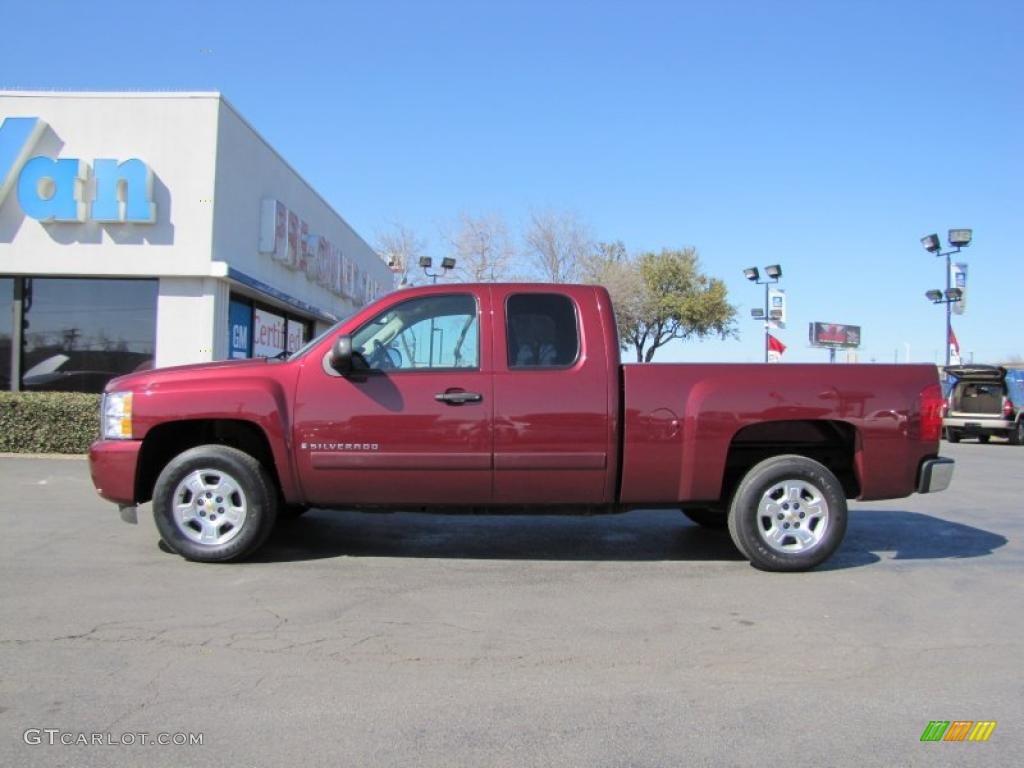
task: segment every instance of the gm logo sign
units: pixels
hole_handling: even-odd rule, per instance
[[[0,207],[14,186],[20,207],[26,215],[43,223],[56,222],[79,223],[89,219],[103,223],[153,223],[156,219],[156,208],[152,195],[153,177],[148,165],[134,158],[121,162],[114,159],[95,159],[91,170],[83,160],[73,158],[55,159],[42,155],[29,157],[47,127],[44,121],[35,117],[8,117],[0,125]],[[95,190],[91,200],[87,199],[91,188]],[[95,185],[89,184],[91,174]]]

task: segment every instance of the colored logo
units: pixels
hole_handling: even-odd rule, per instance
[[[137,158],[120,161],[113,159],[95,159],[91,170],[85,162],[76,158],[53,159],[44,155],[29,156],[48,126],[43,120],[33,117],[8,117],[0,125],[0,206],[13,186],[24,214],[43,223],[54,222],[80,223],[90,218],[94,221],[106,223],[153,223],[156,218],[156,207],[153,201],[153,175],[149,167]]]
[[[998,721],[930,721],[919,740],[923,741],[988,741]]]

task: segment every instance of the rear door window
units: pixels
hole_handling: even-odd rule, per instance
[[[524,293],[509,296],[506,303],[506,317],[508,368],[513,370],[556,368],[567,368],[575,364],[579,356],[580,344],[576,307],[568,296],[555,293]]]

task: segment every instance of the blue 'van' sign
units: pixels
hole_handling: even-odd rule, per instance
[[[141,160],[133,158],[122,162],[114,159],[94,159],[91,173],[95,191],[90,202],[90,168],[84,161],[76,158],[55,159],[42,155],[29,158],[30,153],[47,126],[42,119],[31,117],[7,117],[0,125],[0,206],[11,188],[15,187],[19,204],[26,215],[42,222],[82,222],[88,219],[106,223],[153,223],[156,219],[156,207],[152,196],[153,177],[150,168]]]

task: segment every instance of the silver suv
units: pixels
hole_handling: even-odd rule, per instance
[[[1024,445],[1024,370],[1008,370],[1000,366],[976,365],[949,366],[945,370],[952,383],[943,412],[943,425],[946,438],[954,443],[965,437],[975,437],[981,442],[988,442],[992,435],[1008,438],[1012,445]]]

